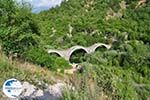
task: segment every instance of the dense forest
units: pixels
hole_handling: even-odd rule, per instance
[[[150,100],[150,2],[147,0],[64,0],[61,5],[51,9],[43,11],[37,14],[31,12],[32,8],[30,4],[25,2],[19,4],[12,0],[0,0],[0,69],[0,73],[4,73],[1,77],[0,81],[6,80],[8,75],[10,78],[11,76],[4,72],[9,70],[9,68],[15,72],[14,76],[22,70],[18,70],[12,69],[14,65],[9,63],[10,62],[5,61],[6,58],[10,58],[15,61],[19,61],[28,62],[41,67],[42,68],[53,72],[57,72],[57,69],[61,69],[61,76],[64,69],[70,68],[69,62],[63,58],[55,55],[49,55],[47,52],[48,49],[66,49],[71,47],[75,45],[90,46],[96,43],[104,43],[112,45],[111,49],[107,50],[98,49],[94,53],[82,55],[83,52],[78,52],[72,56],[72,62],[79,62],[84,68],[83,73],[78,73],[72,76],[71,82],[75,85],[75,90],[65,90],[62,99],[65,100],[125,100]],[[22,80],[27,80],[24,78],[20,77],[18,78]]]

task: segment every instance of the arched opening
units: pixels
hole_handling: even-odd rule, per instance
[[[49,53],[50,56],[56,58],[57,57],[61,57],[61,55],[60,54],[56,52],[51,52],[53,53]]]
[[[84,57],[87,52],[83,49],[79,49],[77,50],[76,50],[73,52],[72,53],[69,60],[71,63],[80,63],[85,61]]]
[[[98,47],[94,50],[97,52],[97,51],[102,52],[106,51],[108,49],[103,45]]]

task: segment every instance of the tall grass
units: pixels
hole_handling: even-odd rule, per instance
[[[70,90],[66,89],[63,96],[62,100],[95,100],[112,99],[119,98],[117,95],[113,79],[114,77],[112,73],[110,68],[109,67],[107,68],[103,66],[99,66],[88,63],[84,63],[83,65],[85,68],[84,73],[82,74],[77,74],[73,76],[72,76],[71,80],[70,80],[75,89],[74,90]]]

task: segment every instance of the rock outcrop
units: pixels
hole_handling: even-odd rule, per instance
[[[58,83],[53,85],[49,85],[47,88],[47,89],[44,90],[40,89],[33,85],[27,82],[23,82],[23,91],[19,98],[19,100],[34,100],[32,99],[37,100],[61,100],[59,99],[63,96],[62,95],[64,88],[65,88],[68,86],[64,83]]]

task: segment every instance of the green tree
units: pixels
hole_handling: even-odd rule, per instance
[[[25,3],[23,3],[18,6],[17,7],[17,3],[13,0],[4,0],[6,1],[0,0],[0,5],[1,7],[0,12],[1,16],[0,30],[0,39],[2,40],[2,44],[3,50],[4,50],[6,54],[13,53],[17,53],[21,55],[24,51],[29,49],[30,46],[34,46],[37,45],[39,32],[38,33],[38,28],[32,16],[30,7]]]

